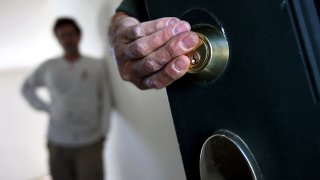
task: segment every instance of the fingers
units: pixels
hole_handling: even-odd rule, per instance
[[[192,50],[197,44],[199,40],[198,36],[196,33],[192,32],[186,32],[174,37],[168,41],[165,45],[153,52],[144,58],[138,61],[132,61],[132,63],[128,64],[128,67],[129,73],[135,74],[137,76],[141,76],[139,77],[145,76],[158,71],[161,69],[168,63],[173,59],[182,55],[186,54]]]
[[[144,22],[130,27],[127,30],[124,35],[125,36],[127,40],[132,41],[138,39],[142,37],[147,36],[165,27],[175,23],[176,22],[180,21],[179,20],[178,18],[167,17],[165,18],[161,18],[156,20]]]
[[[152,88],[156,89],[160,89],[169,85],[176,80],[182,77],[188,70],[189,64],[190,66],[190,61],[188,57],[184,55],[183,55],[176,58],[169,63],[160,71],[150,76],[143,78],[140,87],[142,89],[148,89]]]
[[[110,32],[110,36],[112,36],[114,53],[120,74],[123,79],[131,82],[141,89],[145,89],[154,88],[159,89],[167,86],[184,75],[188,70],[190,63],[189,58],[185,55],[193,49],[197,44],[199,40],[198,36],[195,32],[191,32],[190,24],[173,17],[157,19],[157,20],[140,23],[136,20],[123,15],[116,19],[115,20],[114,24],[119,24],[119,26],[114,25],[114,29]]]
[[[190,26],[187,22],[183,21],[179,21],[172,24],[167,27],[163,28],[160,30],[147,36],[141,38],[129,44],[125,51],[124,52],[128,58],[134,59],[141,58],[146,56],[157,49],[165,44],[170,39],[174,36],[179,34],[183,32],[190,31],[191,27]]]
[[[131,17],[126,14],[121,12],[117,12],[112,18],[112,21],[108,29],[108,36],[110,45],[112,46],[115,44],[117,40],[122,39],[123,34],[125,34],[126,30],[130,27],[131,27],[140,23],[139,20],[133,17]],[[125,40],[120,40],[123,41]],[[122,38],[119,38],[120,37]]]

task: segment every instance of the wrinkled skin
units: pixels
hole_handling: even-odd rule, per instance
[[[129,81],[136,85],[139,89],[160,89],[167,86],[184,75],[187,71],[190,65],[190,59],[185,55],[193,49],[197,44],[199,40],[197,34],[191,31],[190,24],[173,17],[167,17],[141,23],[135,18],[129,16],[123,13],[116,13],[113,18],[109,30],[109,40],[118,66],[119,72],[123,80]]]

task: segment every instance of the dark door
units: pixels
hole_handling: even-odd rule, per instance
[[[150,19],[170,16],[185,18],[193,25],[203,23],[221,26],[228,40],[230,53],[228,66],[223,74],[217,80],[206,83],[195,82],[190,74],[185,76],[167,88],[171,108],[184,165],[188,180],[200,180],[199,169],[199,160],[201,148],[206,139],[220,129],[226,129],[238,135],[244,141],[251,151],[260,169],[263,179],[268,180],[289,180],[320,179],[319,167],[320,157],[320,137],[319,76],[319,37],[320,31],[315,32],[319,26],[319,17],[316,10],[317,0],[299,1],[269,0],[167,0],[156,1],[150,0],[147,4]]]

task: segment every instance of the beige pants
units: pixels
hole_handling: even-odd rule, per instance
[[[104,176],[103,167],[103,160],[102,156],[103,150],[104,138],[98,142],[91,145],[80,147],[66,147],[55,145],[49,142],[48,144],[49,156],[49,162],[51,175],[54,180],[103,180]]]

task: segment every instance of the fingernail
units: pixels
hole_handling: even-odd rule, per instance
[[[198,42],[198,36],[195,34],[190,34],[185,37],[184,38],[180,44],[182,48],[187,49],[193,48]]]
[[[190,27],[188,23],[184,22],[180,24],[174,28],[174,35],[176,35],[186,31],[189,31],[190,29]]]
[[[179,21],[179,19],[178,19],[174,18],[176,19],[171,19],[168,23],[168,25],[171,25]]]
[[[174,64],[174,66],[173,66],[175,70],[179,72],[186,69],[187,67],[188,69],[188,64],[189,66],[188,62],[183,59],[181,59],[177,60]]]

